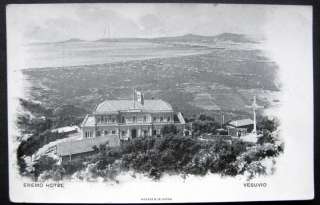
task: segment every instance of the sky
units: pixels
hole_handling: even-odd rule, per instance
[[[255,36],[259,36],[263,35],[263,28],[266,22],[267,13],[271,10],[262,5],[239,5],[217,4],[157,4],[150,4],[47,4],[9,5],[7,8],[7,21],[9,26],[11,26],[15,33],[19,33],[18,38],[23,42],[51,42],[65,40],[72,38],[78,38],[86,40],[94,40],[107,37],[115,38],[132,37],[148,37],[175,36],[187,34],[214,35],[226,32],[233,33],[240,33]]]

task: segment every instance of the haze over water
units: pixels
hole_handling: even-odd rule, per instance
[[[142,60],[154,58],[161,58],[182,56],[208,53],[209,49],[205,48],[201,48],[169,45],[150,42],[132,42],[128,41],[114,42],[84,41],[80,41],[78,42],[45,43],[43,44],[30,44],[24,46],[25,59],[24,68],[60,67],[69,66],[89,65],[109,63],[120,62],[131,60]]]

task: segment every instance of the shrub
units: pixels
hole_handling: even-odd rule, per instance
[[[262,133],[264,134],[260,137],[258,139],[257,143],[261,145],[267,143],[269,143],[274,144],[276,140],[273,136],[271,132],[267,130],[266,130]]]
[[[22,174],[24,173],[27,166],[27,165],[23,157],[17,157],[17,161],[19,170],[19,173]]]
[[[152,167],[149,171],[148,175],[155,180],[159,180],[162,174],[161,171],[156,168]]]
[[[39,148],[48,143],[53,141],[67,137],[67,134],[63,133],[49,132],[51,131],[47,130],[40,134],[35,134],[30,137],[26,140],[21,142],[18,147],[17,152],[17,156],[18,158],[25,155],[28,156],[30,156],[36,152]]]
[[[186,173],[197,175],[205,175],[207,173],[208,169],[208,160],[206,159],[204,159],[204,157],[202,153],[199,153],[199,155],[195,155],[191,161],[186,165],[183,171]]]
[[[54,110],[53,115],[55,118],[55,126],[60,127],[66,126],[79,124],[82,122],[83,118],[87,112],[85,109],[80,108],[73,105],[62,105]]]
[[[59,181],[63,179],[63,177],[65,174],[65,170],[64,168],[60,166],[56,166],[54,170],[53,171],[52,179],[55,181]]]
[[[19,100],[20,104],[24,110],[27,110],[34,114],[38,115],[42,115],[47,116],[52,115],[52,111],[53,110],[44,108],[41,104],[30,101],[20,98]]]
[[[178,130],[176,126],[174,125],[165,125],[163,128],[162,126],[161,133],[163,135],[177,134],[178,132]]]
[[[220,126],[219,123],[211,120],[207,120],[208,119],[204,120],[195,120],[192,124],[193,134],[196,136],[198,136],[205,133],[209,133],[216,134],[217,130]]]
[[[39,158],[34,165],[34,173],[35,177],[37,177],[44,171],[48,171],[53,169],[55,164],[57,163],[57,160],[54,159],[45,155]]]
[[[198,118],[200,121],[215,121],[214,117],[209,116],[202,114],[200,114]]]
[[[67,175],[71,175],[75,173],[75,172],[84,168],[84,166],[83,161],[79,159],[74,159],[76,160],[68,161],[66,162],[62,165],[65,171],[66,176]]]
[[[265,174],[266,166],[265,168],[261,162],[262,161],[266,159],[271,159],[278,156],[282,151],[282,145],[274,145],[269,143],[265,143],[267,144],[253,146],[251,147],[245,152],[239,155],[233,165],[235,167],[238,169],[238,174],[243,174],[245,173],[249,174],[249,179],[256,175],[257,174],[262,175],[260,174]]]
[[[97,169],[102,170],[106,168],[109,165],[113,163],[118,159],[121,158],[121,152],[118,147],[108,149],[104,146],[100,146],[99,150],[99,154],[98,155],[93,161],[96,161],[97,163]]]
[[[255,161],[247,165],[246,170],[243,171],[248,175],[248,179],[250,179],[254,178],[254,176],[258,175],[262,175],[266,174],[266,167],[262,165],[260,161]]]
[[[257,129],[262,130],[268,130],[270,132],[274,132],[277,128],[279,126],[279,122],[278,119],[274,118],[270,119],[267,117],[263,117],[262,120],[257,123]]]

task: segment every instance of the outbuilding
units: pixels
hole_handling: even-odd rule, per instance
[[[253,130],[254,126],[254,121],[248,118],[249,119],[245,119],[235,120],[229,122],[226,127],[228,132],[228,135],[235,137],[240,137],[249,133]]]

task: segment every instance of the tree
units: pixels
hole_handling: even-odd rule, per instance
[[[267,130],[266,129],[263,133],[263,135],[259,138],[258,139],[257,143],[261,145],[267,143],[269,143],[274,144],[275,142],[275,141],[274,137],[273,137],[271,132]]]
[[[47,109],[39,103],[37,103],[20,98],[20,100],[19,98],[20,104],[24,110],[26,110],[30,111],[33,115],[40,116],[50,116],[52,115],[52,111],[51,109]]]
[[[63,174],[70,175],[71,175],[77,171],[82,169],[83,167],[84,169],[83,161],[79,159],[73,159],[75,160],[65,162],[62,166],[63,166],[64,172]]]
[[[209,116],[202,114],[200,114],[198,118],[199,120],[204,121],[215,121],[214,117]]]
[[[53,112],[53,116],[56,118],[55,123],[57,127],[73,125],[81,123],[81,122],[83,118],[87,112],[85,109],[80,108],[73,105],[62,105],[54,110]]]
[[[176,126],[174,125],[166,125],[162,127],[161,132],[162,135],[175,134],[179,133],[178,132],[178,130]]]
[[[34,167],[35,173],[34,171],[35,177],[37,177],[44,171],[52,170],[54,167],[54,166],[57,162],[58,161],[52,158],[53,157],[49,157],[45,155],[43,156],[42,156],[38,159],[34,165]]]
[[[161,171],[160,171],[156,168],[152,167],[149,171],[149,176],[153,178],[155,180],[159,180],[162,174]]]
[[[192,126],[194,135],[198,136],[205,133],[210,133],[215,134],[217,129],[220,127],[219,123],[214,121],[208,120],[200,121],[202,120],[197,120],[193,122]]]
[[[270,132],[274,132],[277,128],[279,125],[279,123],[277,119],[275,118],[270,119],[267,117],[263,117],[263,119],[259,122],[257,124],[257,128],[260,130],[268,130]]]

